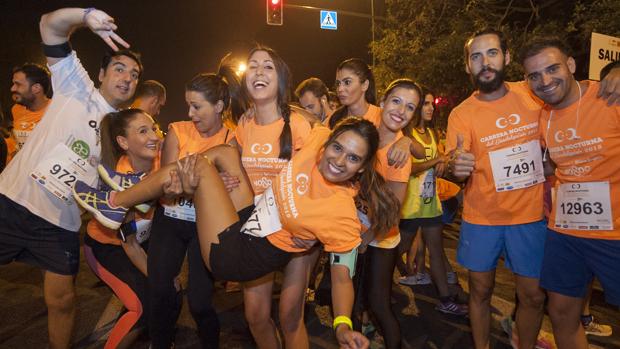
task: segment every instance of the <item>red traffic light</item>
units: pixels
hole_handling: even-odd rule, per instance
[[[283,25],[283,0],[266,0],[266,23],[269,25]]]

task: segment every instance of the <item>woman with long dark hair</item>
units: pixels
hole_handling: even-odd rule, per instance
[[[436,177],[441,175],[447,159],[438,149],[439,138],[433,126],[434,109],[434,96],[431,92],[423,90],[424,101],[422,106],[410,126],[405,130],[406,134],[424,147],[425,155],[424,159],[413,159],[412,174],[409,184],[407,196],[401,210],[402,216],[399,228],[408,236],[403,241],[402,251],[408,249],[419,228],[421,228],[422,237],[429,251],[431,275],[440,295],[440,302],[436,308],[440,312],[457,315],[466,315],[468,311],[468,305],[457,303],[455,297],[450,293],[446,268],[444,260],[442,210],[436,187]],[[421,281],[416,279],[416,274],[400,280],[401,284],[415,284]]]

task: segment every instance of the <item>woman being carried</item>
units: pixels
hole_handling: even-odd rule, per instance
[[[367,121],[346,118],[332,132],[320,126],[313,130],[305,145],[280,173],[255,206],[253,192],[234,148],[223,146],[212,148],[201,156],[183,161],[183,188],[186,194],[194,194],[201,251],[206,264],[216,277],[229,280],[246,281],[257,279],[286,265],[294,252],[304,251],[293,243],[293,237],[307,240],[318,239],[327,251],[345,254],[350,257],[332,261],[332,272],[334,309],[336,336],[341,346],[353,348],[365,348],[368,344],[367,339],[357,332],[352,331],[350,316],[353,299],[353,292],[348,263],[360,242],[361,225],[357,217],[354,198],[359,192],[370,199],[369,205],[381,208],[369,229],[381,236],[398,221],[398,204],[394,199],[377,205],[374,198],[383,197],[384,182],[375,170],[375,154],[379,145],[378,135],[375,127]],[[167,166],[124,192],[99,192],[79,182],[74,190],[79,202],[101,222],[113,226],[118,225],[126,211],[122,206],[131,206],[133,202],[142,202],[161,196],[165,185],[178,179],[172,166]],[[226,171],[240,179],[239,186],[228,193],[217,171]],[[96,204],[87,203],[79,198],[97,196]]]

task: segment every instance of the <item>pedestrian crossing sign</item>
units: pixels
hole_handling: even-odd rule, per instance
[[[321,29],[336,30],[337,30],[337,12],[335,11],[331,11],[321,10],[320,13],[320,25]]]

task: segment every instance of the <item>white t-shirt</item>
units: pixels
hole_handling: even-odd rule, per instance
[[[15,202],[25,207],[31,212],[53,224],[70,231],[78,231],[81,225],[80,210],[72,197],[65,202],[55,196],[33,180],[30,175],[41,162],[49,157],[49,152],[61,142],[71,149],[79,148],[81,152],[80,156],[92,166],[85,179],[89,185],[95,185],[97,181],[96,167],[100,160],[99,124],[104,115],[115,110],[106,101],[95,86],[74,51],[70,55],[50,67],[54,96],[42,120],[30,135],[29,140],[0,175],[0,192]]]

